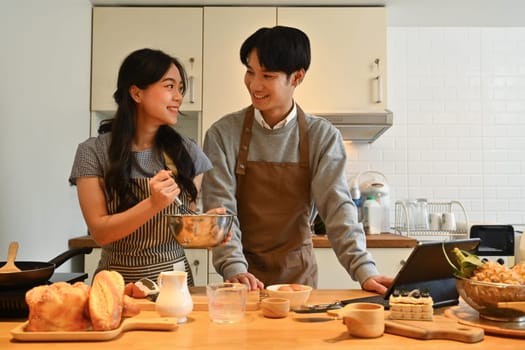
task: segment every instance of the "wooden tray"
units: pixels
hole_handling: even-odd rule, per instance
[[[466,304],[461,303],[458,305],[450,308],[445,311],[445,316],[456,320],[460,323],[466,325],[478,327],[484,329],[484,332],[496,335],[525,338],[525,324],[517,322],[508,322],[492,321],[481,318],[478,312]]]
[[[449,319],[441,315],[434,315],[432,320],[425,321],[411,320],[404,320],[390,319],[390,311],[385,311],[385,333],[420,339],[443,339],[459,341],[467,343],[474,343],[483,340],[484,336],[484,330],[479,327],[465,327],[455,320]],[[346,307],[353,304],[347,304],[345,308],[327,311],[328,315],[334,316],[341,320]]]
[[[461,324],[455,320],[448,319],[440,315],[434,315],[433,320],[431,321],[403,320],[392,320],[387,317],[385,319],[385,332],[391,334],[399,335],[412,338],[421,339],[443,339],[459,341],[467,343],[475,343],[484,339],[484,330],[478,327],[468,327]]]
[[[123,332],[131,330],[141,330],[170,331],[175,330],[178,326],[176,318],[126,318],[121,323],[119,327],[113,330],[105,331],[62,331],[40,332],[26,332],[25,328],[28,322],[25,322],[10,331],[14,340],[29,342],[45,342],[50,341],[54,342],[61,341],[105,341],[113,339],[117,337]]]

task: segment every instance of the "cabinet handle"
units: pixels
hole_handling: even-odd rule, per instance
[[[196,259],[196,260],[193,261],[193,265],[195,268],[195,274],[198,275],[198,268],[200,264],[200,261]]]
[[[381,103],[382,101],[382,79],[381,75],[379,75],[375,78],[377,81],[377,96],[376,103]]]
[[[375,78],[375,79],[377,82],[377,98],[375,102],[377,103],[381,103],[382,101],[382,77],[380,71],[380,59],[378,58],[377,57],[374,61],[375,64],[378,72],[378,74]]]
[[[189,86],[189,103],[193,104],[194,102],[195,104],[194,97],[194,78],[193,76],[189,76],[188,78]]]
[[[192,74],[188,76],[189,92],[189,103],[191,104],[195,103],[194,98],[194,77]],[[193,71],[193,67],[195,60],[195,58],[194,57],[190,57],[189,61],[190,63],[190,67],[191,71]]]

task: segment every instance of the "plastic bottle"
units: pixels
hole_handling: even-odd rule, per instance
[[[388,194],[384,193],[379,193],[378,192],[376,201],[377,200],[382,209],[382,217],[381,232],[390,232],[390,199]]]
[[[351,196],[353,201],[356,206],[358,215],[358,221],[361,221],[362,215],[362,206],[361,193],[359,189],[359,188],[355,182],[353,182],[351,187],[350,190]]]
[[[363,224],[365,229],[365,233],[370,234],[377,234],[381,233],[382,219],[382,208],[380,204],[376,201],[374,197],[368,196],[363,205]]]

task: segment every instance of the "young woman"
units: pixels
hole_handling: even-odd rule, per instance
[[[183,264],[188,274],[188,284],[193,285],[192,275],[182,246],[177,243],[169,230],[166,213],[177,213],[178,208],[174,201],[177,196],[188,206],[195,208],[203,173],[211,168],[211,163],[194,141],[177,133],[171,126],[176,123],[186,87],[186,74],[181,64],[174,58],[158,50],[142,49],[132,53],[123,61],[118,74],[117,89],[113,96],[118,106],[114,119],[102,122],[98,137],[90,138],[78,146],[69,181],[77,187],[80,206],[90,234],[102,248],[98,269],[110,269],[120,272],[127,283],[146,277],[156,281],[160,271],[174,270],[174,264]],[[175,164],[176,170],[167,170],[166,164]],[[216,213],[224,213],[223,207],[212,211]]]

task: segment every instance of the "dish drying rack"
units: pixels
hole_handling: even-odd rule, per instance
[[[456,200],[448,202],[428,202],[427,206],[429,215],[433,213],[453,213],[456,221],[456,230],[452,231],[448,230],[441,230],[422,229],[411,227],[410,223],[414,222],[410,217],[410,213],[404,201],[396,201],[395,206],[395,225],[394,229],[396,233],[412,237],[417,237],[421,240],[447,240],[468,238],[469,234],[469,222],[467,213],[462,203]]]

